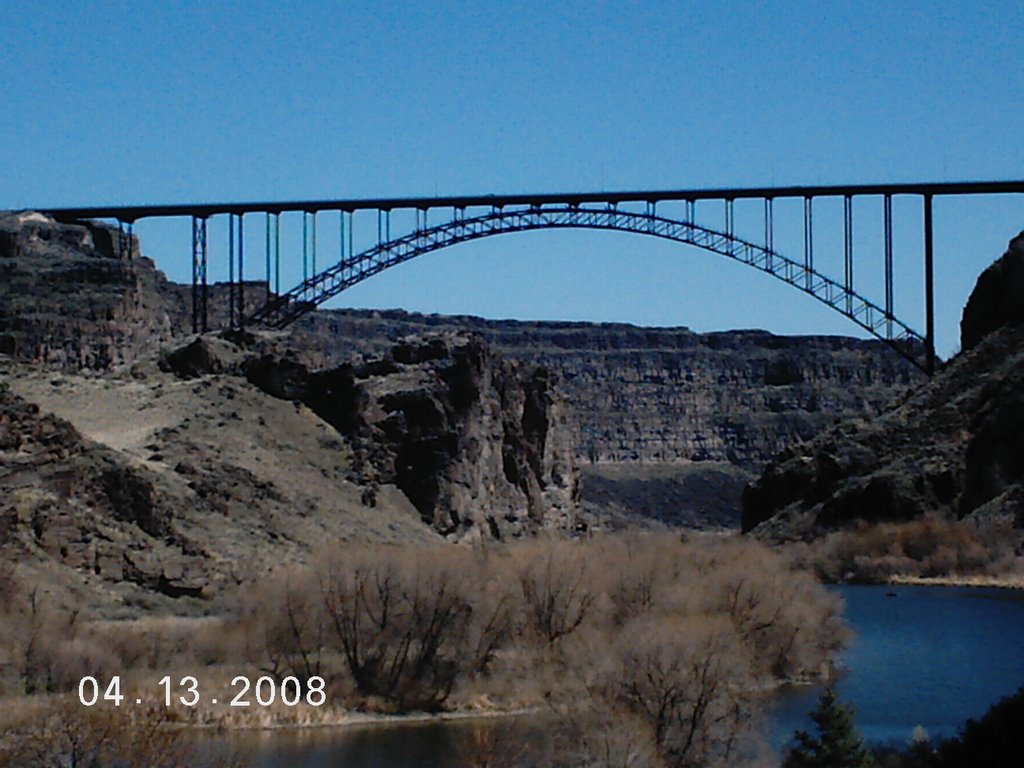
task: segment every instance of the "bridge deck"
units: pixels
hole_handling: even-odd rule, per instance
[[[1024,181],[971,181],[964,182],[866,184],[666,190],[524,194],[496,194],[464,196],[245,202],[205,203],[157,205],[106,206],[40,209],[59,218],[74,219],[116,219],[127,223],[150,217],[196,216],[203,217],[221,214],[278,213],[293,211],[315,212],[329,210],[387,210],[444,208],[466,208],[483,206],[571,204],[717,200],[804,198],[840,196],[889,195],[945,196],[1024,193]]]

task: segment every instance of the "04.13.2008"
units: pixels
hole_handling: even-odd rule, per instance
[[[288,707],[304,705],[318,707],[326,703],[325,680],[315,675],[304,682],[293,676],[285,677],[279,683],[271,676],[261,676],[254,682],[244,676],[235,676],[231,682],[230,699],[214,696],[204,697],[198,679],[192,676],[182,677],[175,686],[169,674],[157,682],[163,691],[163,703],[167,708],[177,704],[187,707],[196,707],[205,700],[214,706],[223,701],[230,707],[271,706],[278,701]],[[104,688],[95,677],[87,676],[80,680],[78,688],[79,700],[82,705],[91,707],[101,703],[120,707],[125,703],[143,704],[143,696],[133,699],[121,693],[121,677],[115,674]]]

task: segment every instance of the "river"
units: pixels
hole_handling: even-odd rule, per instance
[[[847,603],[847,619],[855,634],[842,660],[843,672],[838,683],[839,697],[855,706],[857,724],[868,739],[875,742],[906,742],[918,725],[933,737],[953,735],[964,719],[980,717],[993,702],[1024,685],[1024,654],[1020,651],[1024,632],[1024,593],[981,588],[835,586]],[[260,768],[318,768],[354,766],[361,768],[463,768],[458,757],[480,723],[447,723],[394,726],[373,726],[345,729],[318,729],[250,734],[244,740]],[[788,742],[795,728],[811,728],[807,714],[815,705],[821,688],[803,687],[783,691],[769,713],[770,737],[778,747]]]
[[[855,634],[843,660],[845,671],[836,687],[840,698],[855,705],[857,725],[868,739],[875,742],[905,742],[920,724],[932,737],[952,736],[966,719],[981,717],[992,703],[1024,686],[1024,592],[986,588],[836,586],[847,603],[846,617]],[[805,713],[814,707],[820,688],[804,688],[781,696],[773,718],[776,744],[785,740],[795,727],[810,727]]]

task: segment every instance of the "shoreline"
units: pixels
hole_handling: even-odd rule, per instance
[[[995,588],[1010,590],[1024,590],[1024,574],[1015,574],[1004,576],[974,575],[950,575],[930,577],[903,575],[890,576],[887,581],[878,585],[908,586],[965,587]]]
[[[544,710],[540,707],[503,710],[456,710],[445,712],[417,712],[401,714],[389,714],[341,710],[317,720],[306,720],[253,722],[254,718],[232,722],[181,723],[180,727],[187,730],[220,732],[225,733],[248,733],[335,728],[342,729],[348,728],[425,725],[443,722],[457,722],[509,718],[538,714]]]

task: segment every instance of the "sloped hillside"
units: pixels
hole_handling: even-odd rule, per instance
[[[1012,517],[1018,526],[1024,526],[1024,332],[1020,307],[1024,299],[1024,238],[1017,237],[1006,254],[981,277],[964,315],[965,349],[928,383],[876,420],[847,420],[811,442],[794,446],[780,454],[745,491],[743,499],[743,528],[784,537],[806,536],[863,521],[907,521],[930,511],[956,519],[970,515]]]
[[[93,605],[115,616],[149,604],[195,611],[224,587],[306,558],[328,541],[421,541],[436,538],[401,492],[384,486],[374,509],[362,503],[360,488],[346,481],[352,455],[336,431],[306,407],[271,397],[238,377],[211,374],[186,381],[150,366],[115,377],[87,377],[21,369],[4,371],[0,448],[0,508],[3,520],[5,557],[15,560],[31,581],[57,593],[55,599]]]

